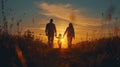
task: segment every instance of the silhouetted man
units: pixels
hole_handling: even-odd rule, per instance
[[[56,36],[56,27],[54,23],[52,23],[53,21],[53,19],[50,19],[50,24],[49,22],[46,26],[45,33],[46,31],[46,36],[48,36],[48,45],[52,48],[53,47],[54,35]]]

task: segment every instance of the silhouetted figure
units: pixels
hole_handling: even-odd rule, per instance
[[[63,40],[62,34],[59,34],[58,37],[55,37],[59,40],[57,41],[58,43],[59,48],[61,48],[62,42],[62,38]]]
[[[52,48],[53,47],[54,35],[56,36],[56,27],[54,23],[53,24],[53,19],[50,19],[50,24],[49,22],[46,26],[45,33],[46,31],[46,36],[48,36],[48,45]]]
[[[75,38],[75,34],[73,24],[71,23],[70,22],[68,27],[67,27],[65,32],[63,36],[65,36],[66,33],[67,35],[68,48],[71,48],[72,44],[72,38]]]

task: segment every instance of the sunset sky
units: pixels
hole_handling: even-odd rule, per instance
[[[22,32],[27,31],[25,30],[29,29],[34,32],[35,35],[39,37],[40,36],[45,40],[46,40],[45,32],[45,27],[47,23],[48,23],[50,18],[53,18],[55,25],[56,23],[57,32],[58,34],[61,33],[63,34],[65,30],[69,23],[70,22],[72,22],[74,26],[75,30],[76,36],[75,40],[72,42],[76,43],[86,39],[86,35],[90,36],[87,38],[90,38],[94,36],[93,32],[95,32],[95,37],[97,38],[101,36],[101,32],[104,32],[103,36],[106,32],[106,30],[108,27],[112,28],[116,26],[120,27],[120,0],[6,0],[5,7],[5,13],[7,17],[9,24],[13,23],[12,33],[16,33],[16,24],[18,20],[22,19],[22,22],[20,23],[22,30]],[[105,17],[102,16],[102,13],[106,13],[104,15],[109,11],[110,6],[113,6],[115,9],[113,13],[112,14],[112,23],[111,21],[106,29],[106,27],[105,20],[104,22]],[[115,21],[116,16],[118,19],[118,21]],[[13,17],[13,22],[11,22],[11,18]],[[1,9],[0,11],[0,19],[1,17]],[[0,25],[1,23],[1,18],[0,20]],[[0,6],[1,8],[1,3]],[[39,35],[40,33],[41,35]]]

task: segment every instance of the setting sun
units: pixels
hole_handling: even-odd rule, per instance
[[[61,39],[62,42],[64,42],[64,39]]]
[[[61,43],[61,48],[67,48],[67,43],[66,38],[62,38],[61,40],[62,44]],[[59,48],[58,43],[58,39],[56,37],[54,43],[54,48]]]

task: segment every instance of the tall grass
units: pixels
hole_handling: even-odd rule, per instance
[[[29,35],[22,36],[12,35],[0,34],[0,67],[51,67],[49,66],[54,67],[119,67],[120,65],[120,38],[118,37],[103,38],[98,40],[90,41],[85,41],[75,44],[75,46],[71,49],[58,49],[54,48],[52,49],[50,48],[44,43],[40,40],[38,39],[33,39],[35,38],[30,36],[32,35],[27,36]],[[21,56],[22,54],[22,58]],[[16,47],[17,46],[19,47]]]

